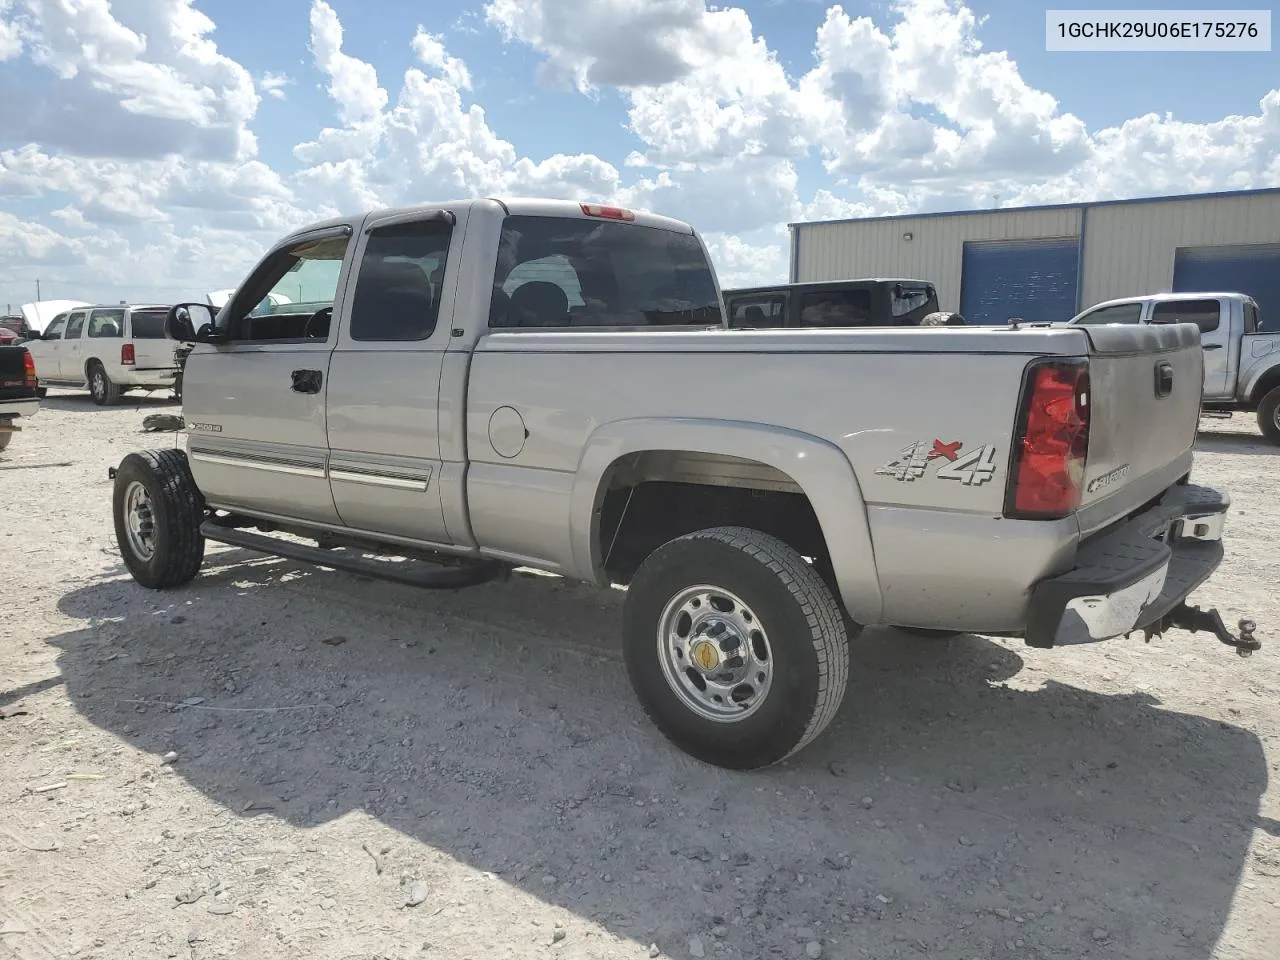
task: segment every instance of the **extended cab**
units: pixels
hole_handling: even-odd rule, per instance
[[[924,319],[940,313],[935,287],[925,281],[906,279],[850,279],[846,280],[807,282],[725,290],[723,294],[729,327],[758,329],[789,328],[892,326],[912,326],[921,324]],[[943,314],[948,318],[964,322],[958,314]]]
[[[165,334],[166,306],[118,304],[77,308],[55,318],[41,336],[28,342],[43,384],[88,388],[93,401],[99,405],[114,404],[128,391],[174,390],[178,369],[174,354],[178,345]]]
[[[1167,293],[1110,300],[1091,307],[1070,320],[1068,324],[1082,326],[1193,323],[1200,329],[1204,358],[1204,407],[1207,415],[1236,411],[1255,412],[1262,435],[1280,446],[1280,332],[1262,332],[1260,310],[1254,299],[1242,293]]]
[[[620,653],[641,703],[665,735],[693,756],[734,769],[777,762],[812,741],[834,717],[847,686],[850,635],[867,623],[1011,635],[1043,648],[1177,626],[1211,627],[1223,642],[1247,653],[1258,647],[1246,623],[1239,637],[1182,601],[1220,565],[1227,494],[1190,483],[1204,360],[1195,325],[1059,329],[728,330],[714,272],[700,236],[684,222],[612,207],[559,201],[481,199],[388,210],[326,221],[288,236],[269,252],[216,316],[207,304],[177,304],[168,315],[171,336],[196,343],[185,370],[186,449],[129,454],[113,472],[115,534],[124,563],[142,586],[173,589],[198,575],[207,539],[379,578],[453,588],[528,566],[590,583],[627,585]]]
[[[14,434],[23,428],[17,423],[19,418],[33,416],[39,409],[36,374],[33,360],[25,345],[0,345],[0,452],[9,446]]]

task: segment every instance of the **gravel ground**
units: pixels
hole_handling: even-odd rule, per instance
[[[1203,634],[1172,633],[1147,645],[1138,638],[1050,653],[973,635],[938,644],[879,628],[859,639],[846,707],[822,738],[787,765],[742,776],[700,765],[668,746],[644,719],[632,696],[615,643],[620,596],[534,575],[451,594],[428,593],[211,546],[204,573],[190,586],[165,595],[141,590],[123,572],[111,537],[109,468],[131,450],[173,444],[173,435],[142,433],[144,414],[177,409],[159,400],[99,409],[82,396],[55,391],[0,461],[1,610],[0,957],[370,960],[374,958],[916,958],[1259,958],[1280,957],[1280,793],[1267,774],[1280,769],[1280,560],[1280,451],[1262,444],[1251,417],[1204,421],[1196,478],[1232,491],[1228,562],[1195,599],[1258,621],[1265,650],[1244,660]]]

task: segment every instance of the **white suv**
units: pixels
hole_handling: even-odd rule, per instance
[[[102,405],[114,403],[126,392],[132,390],[174,390],[178,370],[174,355],[177,343],[165,334],[164,325],[167,307],[119,304],[78,308],[55,318],[40,337],[26,344],[35,362],[37,375],[42,385],[87,386],[95,403]]]

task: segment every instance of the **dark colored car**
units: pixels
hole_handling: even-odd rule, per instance
[[[920,325],[925,318],[940,313],[936,290],[932,284],[922,280],[874,278],[782,284],[769,286],[724,290],[724,296],[730,328],[793,328],[908,326]],[[959,314],[945,314],[948,324],[964,323]]]

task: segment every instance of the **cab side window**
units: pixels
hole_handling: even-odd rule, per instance
[[[67,315],[64,314],[57,317],[52,321],[42,336],[43,340],[61,340],[67,323]]]
[[[121,309],[106,309],[104,310],[95,310],[90,316],[88,327],[88,338],[119,338],[123,336],[124,317],[125,311]]]
[[[1202,333],[1209,333],[1218,329],[1220,322],[1220,302],[1215,299],[1189,299],[1174,301],[1166,301],[1156,304],[1152,313],[1151,324],[1168,324],[1185,322],[1194,323],[1199,327]]]
[[[1244,304],[1244,333],[1249,334],[1258,332],[1261,327],[1258,305],[1252,301],[1246,301]]]
[[[356,282],[350,322],[350,337],[356,341],[422,341],[431,337],[437,325],[448,253],[453,227],[444,220],[427,220],[396,224],[372,230],[367,241]]]
[[[351,240],[346,234],[303,241],[276,252],[238,293],[224,320],[229,338],[236,343],[302,342],[327,339],[342,266]]]
[[[72,313],[69,319],[65,337],[68,340],[76,340],[80,339],[88,314],[83,312]]]

